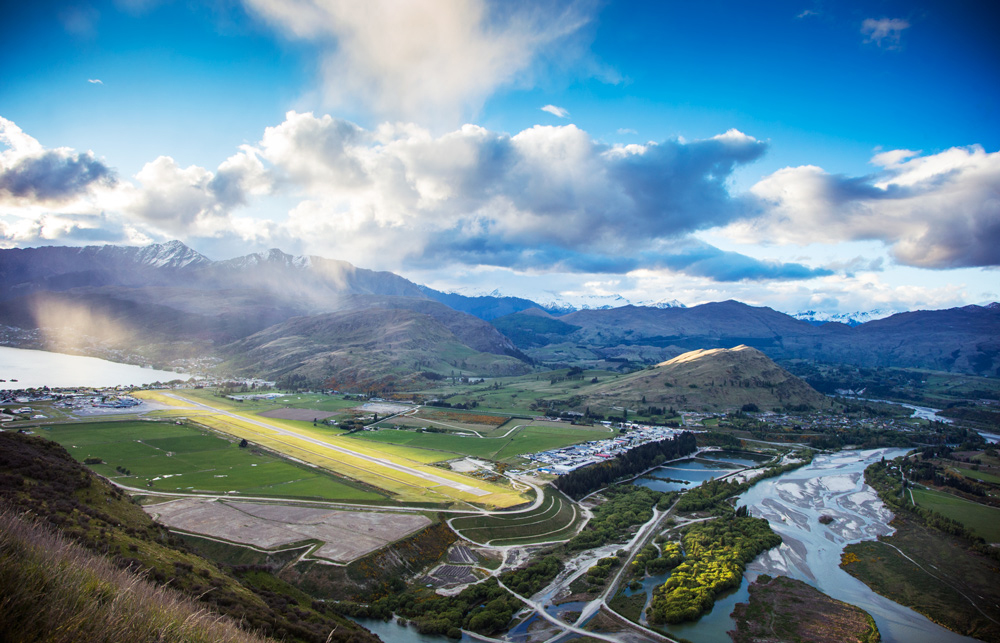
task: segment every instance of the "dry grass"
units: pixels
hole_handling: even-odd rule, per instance
[[[165,643],[262,643],[272,640],[247,633],[227,618],[208,612],[193,601],[169,589],[157,586],[135,573],[114,567],[111,563],[61,536],[30,517],[3,510],[0,517],[0,640],[15,642],[39,641],[58,643],[78,641],[120,643],[155,641]]]

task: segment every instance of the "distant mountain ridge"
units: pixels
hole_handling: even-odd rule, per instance
[[[732,300],[679,309],[658,309],[630,306],[606,310],[587,310],[554,317],[539,310],[525,311],[493,320],[494,324],[537,362],[555,365],[584,365],[598,368],[662,362],[694,349],[730,348],[743,344],[759,349],[773,359],[806,359],[868,367],[887,366],[922,368],[1000,377],[1000,307],[969,306],[941,311],[919,311],[899,314],[853,327],[838,323],[812,324],[766,307],[753,307]]]
[[[858,326],[868,322],[886,318],[906,311],[891,309],[875,309],[868,311],[859,311],[844,313],[832,313],[812,310],[800,312],[790,315],[797,319],[818,325],[832,322],[845,324],[849,326]]]
[[[53,247],[0,251],[0,323],[22,329],[18,345],[67,352],[80,352],[134,362],[181,366],[181,362],[206,359],[224,360],[238,373],[271,377],[295,375],[319,384],[338,371],[351,371],[359,387],[399,378],[400,369],[457,371],[469,374],[511,374],[527,370],[530,359],[486,321],[429,299],[419,286],[395,274],[358,268],[347,262],[312,256],[292,256],[277,249],[214,262],[177,241],[138,248],[109,246],[76,248]],[[397,341],[382,343],[375,360],[357,333],[388,334],[390,329]],[[239,358],[238,352],[252,346],[239,343],[257,334],[262,341],[252,345],[256,361]],[[450,362],[431,354],[435,345],[450,356]],[[314,354],[335,354],[339,359],[317,360]],[[283,333],[298,333],[296,341],[278,336]],[[305,323],[314,318],[323,323]]]
[[[619,294],[601,295],[564,295],[548,292],[533,294],[528,297],[510,296],[497,289],[486,292],[477,291],[469,289],[463,292],[436,293],[456,300],[469,299],[485,300],[492,299],[512,302],[522,310],[535,307],[555,315],[562,315],[582,310],[604,310],[631,305],[658,308],[682,308],[686,305],[675,299],[631,301]],[[509,310],[506,314],[519,311]],[[438,298],[431,294],[432,298]]]
[[[871,321],[826,319],[812,312],[808,322],[771,309],[729,301],[686,307],[675,300],[608,307],[624,298],[583,300],[600,307],[575,310],[547,309],[530,299],[506,296],[498,291],[476,296],[440,292],[386,271],[375,271],[316,256],[293,256],[277,249],[215,262],[177,241],[140,247],[94,246],[0,250],[0,323],[15,328],[4,335],[6,343],[164,365],[180,359],[225,359],[249,374],[253,364],[238,361],[228,347],[272,328],[267,341],[253,350],[278,340],[276,334],[308,329],[335,343],[345,336],[334,317],[324,324],[287,323],[294,319],[350,312],[357,326],[376,332],[389,309],[414,319],[407,326],[407,345],[418,345],[421,337],[464,355],[435,361],[424,351],[405,356],[382,352],[386,366],[422,363],[468,365],[468,375],[518,370],[510,362],[619,368],[660,363],[689,350],[733,347],[742,344],[759,349],[773,359],[806,359],[869,366],[900,366],[1000,376],[1000,305],[970,306],[948,310],[899,313],[872,319],[892,311],[869,311]],[[366,371],[378,376],[375,362],[349,352],[337,359],[364,363]],[[293,372],[308,361],[302,352],[302,365],[282,363],[281,372]],[[301,345],[321,349],[315,337],[302,336]]]

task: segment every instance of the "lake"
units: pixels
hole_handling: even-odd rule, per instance
[[[140,385],[158,381],[165,382],[177,379],[186,380],[190,378],[190,374],[144,368],[139,366],[112,362],[97,358],[9,347],[0,347],[0,378],[7,382],[0,382],[0,390],[35,388],[46,386],[55,388],[84,386],[101,387]]]

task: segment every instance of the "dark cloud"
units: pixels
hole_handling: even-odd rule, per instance
[[[691,275],[704,277],[721,282],[786,280],[801,280],[832,275],[834,271],[824,268],[811,268],[798,263],[787,263],[763,261],[734,252],[726,251],[704,244],[682,252],[662,257],[662,266]]]
[[[734,252],[724,251],[708,244],[687,241],[682,248],[671,251],[639,251],[625,255],[582,252],[549,244],[530,246],[504,241],[493,235],[488,234],[472,237],[459,231],[453,230],[437,236],[423,254],[411,259],[412,267],[427,268],[439,265],[442,257],[454,262],[471,265],[486,265],[557,272],[572,272],[596,274],[622,274],[639,269],[664,269],[721,282],[756,282],[776,280],[801,280],[832,275],[833,271],[827,268],[811,268],[798,263],[767,262]]]
[[[670,236],[682,231],[704,229],[725,224],[748,213],[744,203],[730,195],[727,182],[737,166],[755,161],[766,152],[767,144],[745,136],[732,135],[686,143],[671,141],[648,147],[644,154],[624,156],[611,162],[610,173],[633,206],[630,214],[645,232],[658,236]]]
[[[90,153],[72,154],[57,150],[49,150],[39,154],[20,158],[10,167],[0,168],[0,191],[5,192],[15,197],[51,201],[64,200],[85,192],[92,184],[113,184],[115,180],[115,173]]]

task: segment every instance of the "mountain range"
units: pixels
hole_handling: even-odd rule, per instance
[[[214,262],[177,241],[143,247],[91,246],[0,250],[0,323],[9,327],[3,336],[8,344],[101,355],[165,366],[182,366],[196,360],[218,362],[234,373],[324,381],[337,375],[357,385],[407,381],[421,373],[485,375],[519,374],[538,366],[584,365],[605,368],[630,368],[667,361],[689,350],[751,346],[773,359],[805,359],[873,366],[904,366],[996,376],[1000,373],[1000,305],[900,313],[858,324],[805,321],[771,309],[729,301],[684,307],[677,302],[655,302],[656,306],[600,306],[568,312],[565,307],[494,293],[474,296],[436,291],[389,272],[368,270],[340,261],[314,256],[293,256],[277,250]]]

